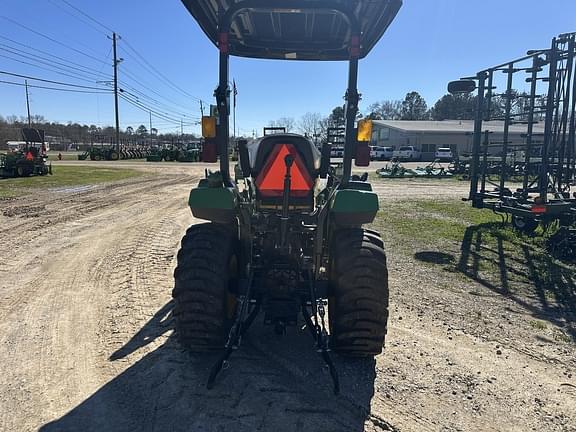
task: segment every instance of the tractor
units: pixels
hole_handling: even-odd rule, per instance
[[[219,51],[219,84],[215,91],[216,115],[202,117],[202,161],[220,163],[217,171],[206,171],[206,175],[190,193],[188,203],[194,216],[208,222],[191,225],[182,239],[174,273],[175,283],[173,287],[175,334],[181,345],[193,352],[217,351],[219,355],[208,376],[207,387],[213,388],[218,374],[252,323],[263,313],[263,323],[281,335],[300,323],[305,325],[312,335],[316,349],[329,369],[335,394],[339,393],[339,380],[330,352],[353,357],[374,357],[382,352],[387,331],[389,291],[385,250],[380,234],[363,226],[373,222],[379,209],[378,196],[367,181],[367,174],[360,176],[352,173],[352,160],[359,168],[368,166],[370,159],[371,121],[356,121],[360,96],[357,90],[358,64],[372,49],[395,18],[402,4],[401,0],[182,0],[185,6]],[[318,149],[305,136],[289,133],[268,134],[258,139],[237,141],[238,163],[231,177],[229,155],[229,116],[230,112],[229,59],[231,55],[254,58],[314,61],[349,61],[349,74],[346,94],[343,162],[338,165],[331,164],[329,142]]]
[[[0,177],[27,177],[33,175],[44,176],[52,173],[52,166],[47,164],[46,145],[44,139],[44,131],[30,128],[24,128],[20,131],[25,142],[25,147],[16,151],[5,154],[0,154]]]

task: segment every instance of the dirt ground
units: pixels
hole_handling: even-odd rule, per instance
[[[0,262],[0,430],[5,431],[303,431],[576,431],[576,366],[574,336],[554,338],[561,324],[535,309],[533,299],[514,298],[467,278],[439,276],[437,267],[394,252],[394,244],[388,244],[391,299],[391,319],[385,352],[373,361],[352,361],[334,357],[342,379],[342,395],[332,396],[329,377],[305,329],[293,329],[283,338],[273,337],[271,329],[255,324],[211,391],[204,385],[215,356],[185,354],[172,338],[171,303],[172,273],[181,235],[194,221],[186,204],[187,194],[204,170],[200,165],[154,164],[151,175],[110,185],[64,189],[0,202],[0,236],[3,250]],[[396,197],[465,196],[466,184],[451,182],[441,191],[426,182],[413,182],[407,188],[376,186],[384,201]],[[546,323],[546,331],[536,331],[535,318]],[[139,163],[135,168],[150,169],[149,164]]]

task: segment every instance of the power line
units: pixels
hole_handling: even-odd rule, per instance
[[[66,8],[59,5],[53,0],[48,0],[52,5],[69,15],[77,19],[83,23],[87,25],[97,32],[104,35],[108,35],[107,34],[95,26],[90,22],[89,21],[82,18],[67,9]]]
[[[173,105],[179,107],[179,109],[183,109],[187,111],[193,111],[194,109],[189,106],[185,106],[181,104],[174,102],[159,92],[153,89],[153,87],[149,84],[144,83],[139,80],[134,74],[126,70],[126,68],[123,68],[124,75],[128,76],[134,82],[141,87],[150,91],[159,97]]]
[[[124,94],[120,94],[120,97],[132,105],[146,112],[152,112],[155,116],[173,123],[179,125],[181,120],[172,118],[170,116],[160,112],[140,102],[129,97]]]
[[[69,65],[46,57],[34,54],[27,53],[17,49],[15,50],[11,47],[7,45],[0,43],[0,49],[10,53],[27,59],[33,61],[50,66],[51,67],[62,70],[69,69],[73,71],[72,73],[76,73],[80,72],[84,78],[92,79],[96,76],[96,72],[87,71],[81,68],[74,66]],[[91,74],[92,76],[88,76]]]
[[[49,52],[38,49],[26,44],[17,41],[7,37],[0,35],[0,39],[6,40],[12,43],[30,49],[28,50],[36,51],[49,56],[63,61],[71,64],[89,70],[87,71],[96,72],[101,75],[102,68],[108,64],[103,64],[98,72],[97,70],[78,63],[76,63],[70,60],[56,55]],[[28,53],[32,55],[38,55],[33,53]],[[13,49],[17,49],[19,48],[11,47]],[[3,46],[9,46],[8,44]],[[106,57],[110,56],[108,54]]]
[[[64,3],[82,15],[98,25],[105,29],[110,33],[114,33],[114,30],[113,30],[88,14],[84,12],[75,6],[70,3],[66,0],[59,0]]]
[[[51,80],[19,74],[0,70],[0,74],[2,74],[22,78],[27,79],[44,82],[54,84],[66,86],[78,88],[96,90],[100,90],[109,91],[103,88],[86,86],[58,81]]]
[[[107,94],[111,92],[108,90],[97,91],[79,90],[43,86],[32,85],[28,84],[28,87],[33,88],[52,90],[66,92],[76,93],[95,94]],[[25,87],[26,84],[19,83],[1,80],[0,79],[0,83],[13,85]]]
[[[138,107],[147,112],[153,112],[156,116],[168,121],[171,122],[180,124],[182,121],[182,117],[176,114],[160,110],[156,108],[151,107],[145,103],[140,101],[138,98],[133,95],[129,94],[130,97],[128,99],[132,102],[139,105]],[[122,94],[124,95],[126,100],[126,94]]]
[[[124,44],[132,51],[133,51],[136,56],[140,58],[145,65],[152,71],[154,72],[168,84],[175,89],[181,93],[199,102],[201,99],[193,95],[192,95],[175,84],[168,78],[147,61],[145,57],[144,57],[136,51],[126,39],[124,39]]]
[[[12,19],[5,16],[0,16],[0,18],[12,23],[13,24],[25,29],[35,34],[53,42],[77,53],[87,57],[100,63],[107,63],[102,60],[66,44],[53,38],[28,27]]]
[[[198,117],[189,115],[176,110],[173,108],[163,103],[158,101],[137,89],[136,89],[129,85],[124,82],[121,82],[123,89],[128,89],[137,94],[137,97],[141,97],[147,100],[152,103],[158,105],[168,112],[175,114],[182,117],[193,118],[200,118]],[[126,92],[129,93],[131,92]]]
[[[40,66],[36,64],[17,59],[9,56],[3,55],[0,54],[0,57],[8,59],[19,63],[24,64],[38,68],[47,71],[59,74],[65,76],[73,78],[80,81],[89,82],[91,83],[95,81],[91,79],[81,78],[80,78],[76,75],[72,75],[67,73],[58,71],[59,70],[50,69],[44,66]]]

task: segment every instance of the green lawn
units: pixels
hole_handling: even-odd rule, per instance
[[[61,153],[62,155],[62,160],[78,160],[78,154],[82,154],[84,152],[79,152],[75,151],[67,152],[49,151],[48,153],[49,161],[58,161],[58,154]]]
[[[560,261],[551,256],[547,249],[547,240],[554,230],[544,231],[540,226],[535,236],[524,235],[514,230],[509,223],[503,223],[502,217],[486,209],[482,210],[473,208],[470,204],[454,198],[441,200],[423,199],[395,202],[380,210],[372,226],[382,234],[390,252],[402,261],[415,263],[434,272],[442,283],[450,283],[451,278],[474,280],[493,291],[510,296],[518,295],[541,299],[543,303],[555,303],[561,314],[573,314],[576,310],[576,296],[573,290],[573,282],[576,278],[576,268],[573,263]]]
[[[39,189],[41,190],[51,188],[86,185],[108,182],[113,182],[144,175],[143,172],[131,169],[102,168],[98,167],[78,166],[52,166],[53,175],[28,177],[24,178],[16,178],[0,179],[0,198],[5,198],[28,194]]]
[[[481,210],[475,209],[468,203],[455,199],[447,199],[443,201],[421,199],[395,202],[380,211],[374,224],[381,230],[390,231],[396,236],[422,244],[435,244],[439,245],[461,241],[467,228],[472,225],[493,224],[500,222],[501,217],[488,210]]]

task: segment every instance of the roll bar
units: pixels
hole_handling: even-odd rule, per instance
[[[244,10],[255,9],[262,11],[285,11],[289,12],[296,9],[332,11],[342,16],[349,25],[349,64],[348,85],[345,95],[345,139],[342,183],[346,184],[349,180],[351,175],[352,159],[356,145],[354,124],[358,110],[360,96],[357,89],[358,63],[361,51],[360,46],[361,31],[359,23],[352,10],[342,5],[332,3],[328,8],[326,2],[320,1],[291,1],[288,6],[270,6],[270,2],[266,0],[245,0],[234,4],[227,11],[219,10],[218,45],[220,54],[219,61],[219,84],[214,93],[218,109],[218,122],[216,139],[220,161],[220,170],[224,184],[228,186],[232,185],[228,158],[229,150],[229,118],[230,104],[229,97],[230,93],[229,82],[229,35],[231,24],[235,17]]]

